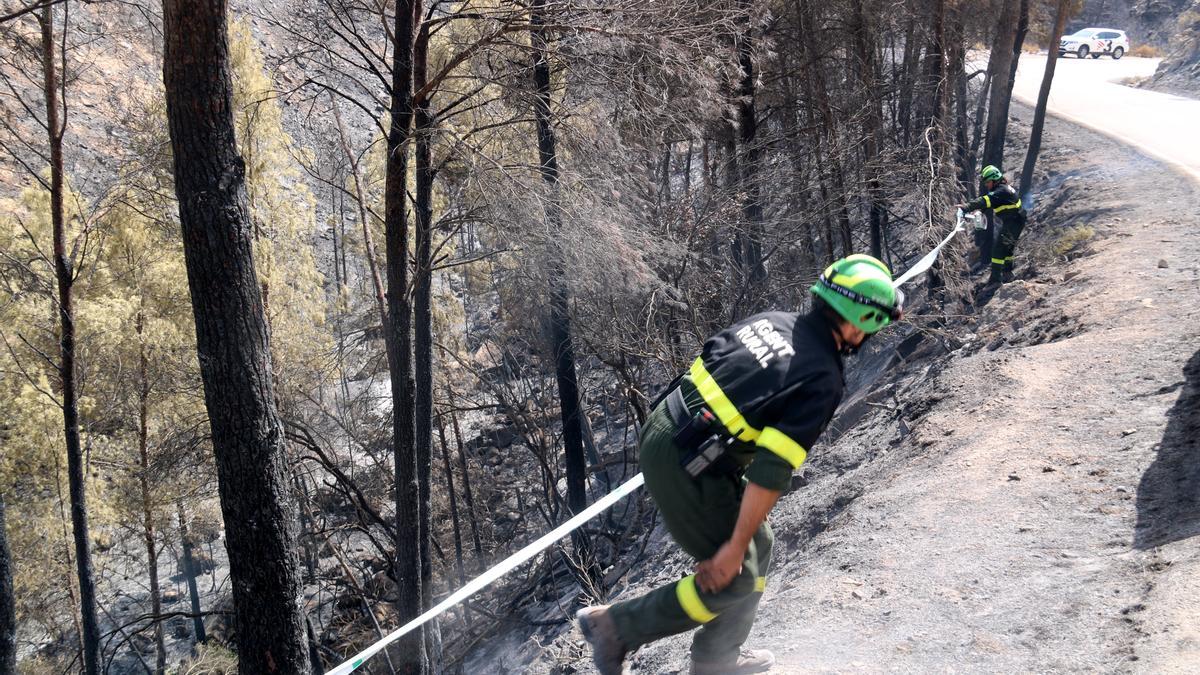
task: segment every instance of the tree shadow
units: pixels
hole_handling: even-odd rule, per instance
[[[1137,522],[1135,527],[1134,548],[1147,549],[1200,535],[1200,350],[1191,357],[1183,370],[1184,382],[1162,388],[1159,392],[1166,393],[1174,387],[1181,388],[1179,398],[1168,413],[1168,425],[1159,445],[1158,456],[1144,474],[1137,490]]]

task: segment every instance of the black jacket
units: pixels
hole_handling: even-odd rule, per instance
[[[802,315],[785,312],[768,312],[749,317],[709,338],[681,384],[686,402],[693,412],[705,405],[740,442],[733,444],[732,457],[746,469],[746,478],[768,489],[781,490],[788,486],[792,471],[803,462],[810,448],[829,423],[844,393],[842,363],[829,323],[819,314]]]
[[[990,209],[1004,224],[1024,226],[1026,219],[1026,214],[1016,190],[1009,183],[1001,183],[990,192],[967,203],[964,211],[969,212],[977,210]]]

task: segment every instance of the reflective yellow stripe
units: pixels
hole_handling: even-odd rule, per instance
[[[983,197],[986,207],[987,208],[991,208],[991,206],[990,195],[984,195]]]
[[[1001,206],[997,206],[993,211],[995,213],[1000,213],[1004,211],[1013,209],[1020,208],[1021,204],[1020,199],[1014,204],[1005,205]]]
[[[795,469],[803,463],[806,457],[806,450],[787,435],[772,427],[765,427],[756,441],[756,445],[767,449],[784,459]]]
[[[755,592],[764,592],[766,584],[766,577],[760,576],[756,578],[755,588]]]
[[[1002,259],[992,258],[991,260],[992,264],[999,265],[1003,265],[1005,261]]]
[[[1005,258],[1005,263],[1014,261],[1014,257],[1013,256],[1009,256]]]
[[[751,442],[758,438],[760,432],[747,424],[742,415],[724,393],[705,367],[701,356],[691,365],[690,375],[693,382],[706,404],[724,425],[729,432],[744,441]]]
[[[716,618],[717,614],[710,612],[700,599],[695,583],[695,575],[689,575],[678,582],[676,586],[677,597],[684,612],[693,620],[700,623],[706,623]]]

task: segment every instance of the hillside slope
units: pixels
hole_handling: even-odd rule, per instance
[[[987,671],[1194,672],[1200,662],[1200,593],[1192,582],[1200,568],[1200,470],[1196,462],[1200,399],[1200,212],[1200,186],[1098,134],[1051,118],[1046,129],[1047,186],[1022,252],[1039,252],[1040,263],[1000,293],[976,316],[951,320],[950,329],[907,341],[908,362],[900,359],[865,397],[844,403],[839,424],[853,427],[812,454],[809,485],[785,497],[771,518],[780,544],[752,644],[774,648],[781,662],[773,672]],[[577,631],[550,642],[531,671],[591,672]],[[688,637],[681,637],[644,648],[633,659],[634,672],[686,672]],[[665,539],[620,599],[684,573],[687,563]],[[1049,260],[1052,249],[1074,260],[1066,264]]]

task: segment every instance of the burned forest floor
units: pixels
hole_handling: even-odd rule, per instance
[[[1200,439],[1200,186],[1130,148],[1088,130],[1050,117],[1047,123],[1034,213],[1018,250],[1018,277],[983,307],[947,315],[941,328],[919,319],[875,380],[844,400],[834,425],[811,455],[804,484],[785,496],[770,517],[778,540],[763,605],[748,645],[773,649],[780,662],[771,672],[1196,672],[1200,660]],[[579,631],[563,627],[519,640],[507,635],[468,658],[467,667],[486,667],[492,672],[593,672]],[[687,573],[691,565],[660,528],[641,562],[609,599],[626,599]],[[689,635],[643,647],[629,660],[633,673],[687,673]],[[1015,106],[1010,166],[1022,160],[1031,110]]]

